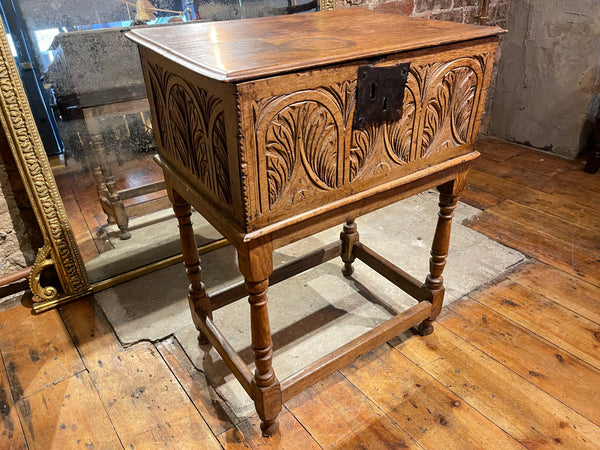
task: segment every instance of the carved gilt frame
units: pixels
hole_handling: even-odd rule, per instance
[[[40,312],[91,293],[92,288],[61,199],[22,84],[16,64],[11,52],[3,24],[0,21],[0,121],[42,233],[44,245],[38,250],[29,278],[29,285],[34,297],[34,311]]]
[[[335,7],[335,0],[318,0],[318,10],[320,11],[333,10]]]

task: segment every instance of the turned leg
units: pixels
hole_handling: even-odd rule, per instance
[[[451,224],[454,212],[459,196],[463,189],[466,176],[466,171],[459,174],[455,180],[446,183],[438,187],[439,194],[439,208],[438,219],[432,245],[429,267],[429,273],[426,278],[425,284],[432,295],[432,311],[430,317],[423,321],[420,330],[421,335],[427,335],[432,333],[434,328],[433,323],[441,311],[443,302],[444,292],[443,279],[442,274],[447,260],[450,238],[451,228]]]
[[[269,277],[273,271],[272,256],[272,247],[270,242],[253,242],[242,244],[238,250],[240,269],[245,278],[245,285],[249,295],[251,323],[252,347],[256,369],[252,383],[254,404],[261,421],[261,429],[264,436],[272,436],[277,432],[279,425],[277,417],[282,408],[281,388],[272,366],[273,349],[267,305],[268,300],[267,293],[269,282]]]
[[[92,135],[91,142],[92,151],[100,168],[94,171],[94,175],[96,179],[97,188],[100,201],[108,201],[108,208],[111,212],[107,222],[112,223],[116,222],[121,232],[120,239],[124,240],[128,239],[132,236],[128,230],[128,217],[123,203],[120,197],[112,171],[107,164],[104,164],[104,154],[105,150],[101,135]]]
[[[104,176],[102,170],[100,166],[93,167],[93,176],[96,183],[96,188],[97,194],[103,210],[107,216],[107,220],[108,224],[112,224],[116,223],[115,219],[114,219],[109,198],[109,193],[104,183]]]
[[[105,150],[102,142],[102,137],[99,135],[95,135],[91,137],[90,142],[91,150],[89,158],[92,162],[91,163],[92,172],[96,185],[96,191],[104,212],[107,214],[107,221],[110,225],[116,223],[109,199],[109,193],[106,187],[104,177],[102,170],[102,152]]]
[[[359,239],[359,234],[357,231],[357,225],[351,218],[343,225],[343,230],[340,234],[340,238],[342,242],[342,250],[341,257],[345,267],[342,270],[343,275],[347,277],[351,276],[354,270],[352,264],[356,258],[353,254],[353,246]]]
[[[109,194],[109,199],[112,211],[114,212],[114,218],[120,230],[120,240],[126,240],[131,238],[131,234],[128,230],[128,217],[123,203],[117,190],[115,180],[111,170],[106,168],[103,172],[105,173],[105,184]]]
[[[184,263],[188,279],[190,283],[188,289],[188,300],[194,324],[199,332],[198,340],[201,345],[210,343],[205,335],[201,330],[200,324],[204,322],[207,317],[212,319],[212,314],[210,300],[206,294],[205,287],[201,279],[201,274],[200,261],[191,219],[191,208],[188,202],[184,199],[175,191],[169,188],[168,191],[169,197],[173,205],[173,209],[178,220],[179,229]]]

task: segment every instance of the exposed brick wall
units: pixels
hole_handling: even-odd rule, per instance
[[[482,0],[400,0],[396,1],[374,0],[336,0],[336,7],[337,9],[359,6],[379,11],[433,19],[469,23],[478,23],[481,12],[481,6]],[[506,24],[506,18],[508,10],[509,0],[491,0],[488,13],[488,24],[504,27]]]
[[[43,244],[40,231],[9,146],[2,129],[0,129],[0,275],[8,274],[24,268],[33,263],[37,249]]]

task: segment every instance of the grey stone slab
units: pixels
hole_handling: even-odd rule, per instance
[[[269,312],[274,343],[274,367],[278,378],[282,380],[313,361],[387,320],[394,311],[399,312],[415,304],[414,300],[359,261],[355,262],[355,273],[349,280],[340,275],[341,261],[335,259],[269,288]],[[253,404],[214,349],[197,346],[197,333],[192,324],[187,307],[186,292],[187,282],[183,268],[179,264],[97,294],[97,299],[123,342],[131,343],[141,339],[158,340],[170,334],[175,335],[197,368],[205,372],[208,379],[235,414],[235,420],[242,420],[253,413]],[[357,219],[361,241],[383,255],[418,279],[424,279],[428,270],[429,251],[438,211],[436,192],[426,192]],[[494,241],[462,225],[464,220],[474,217],[480,210],[458,203],[453,226],[450,254],[444,276],[446,287],[446,305],[495,278],[524,259],[523,255]],[[245,299],[214,312],[215,323],[253,371],[253,364],[250,343],[249,308]],[[236,254],[230,246],[202,256],[203,278],[210,292],[240,279],[236,264]],[[277,250],[275,254],[275,264],[279,264],[338,239],[341,227],[335,227]]]

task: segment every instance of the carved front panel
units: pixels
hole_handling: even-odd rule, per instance
[[[142,65],[152,93],[154,114],[157,125],[157,138],[160,154],[196,184],[203,187],[202,191],[218,203],[232,204],[231,180],[228,163],[227,142],[227,132],[224,119],[223,99],[214,93],[197,85],[181,76],[171,72],[160,65],[145,60]]]
[[[245,195],[258,195],[248,223],[265,224],[321,205],[341,196],[371,188],[394,177],[408,173],[409,166],[417,170],[426,166],[429,159],[439,161],[447,153],[456,155],[456,148],[472,143],[487,87],[494,46],[489,45],[424,55],[416,53],[414,58],[393,58],[382,63],[388,65],[405,61],[412,62],[405,91],[402,119],[353,130],[352,121],[355,111],[357,65],[309,72],[303,77],[296,75],[278,77],[265,84],[253,82],[250,90],[256,97],[242,105],[251,109],[250,122],[245,125],[245,133],[253,135],[252,146],[246,145],[244,153],[249,155],[249,173],[255,173],[255,186],[247,185]]]

